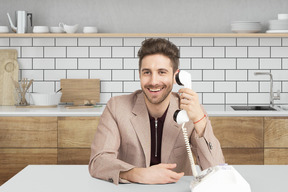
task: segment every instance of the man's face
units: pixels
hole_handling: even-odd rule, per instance
[[[167,98],[170,94],[172,90],[175,77],[175,74],[173,74],[173,70],[171,61],[168,57],[161,54],[155,54],[146,56],[142,59],[142,63],[141,68],[139,72],[140,77],[141,87],[145,95],[146,99],[147,100],[152,104],[159,104],[169,98]]]

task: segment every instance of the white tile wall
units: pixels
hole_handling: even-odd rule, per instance
[[[288,104],[288,38],[241,37],[237,38],[231,37],[172,37],[167,39],[174,43],[180,50],[180,69],[183,69],[191,73],[192,79],[192,89],[198,92],[200,103],[212,105],[226,104],[230,105],[237,104],[268,104],[270,87],[269,76],[265,75],[255,76],[253,72],[272,72],[274,80],[274,93],[278,88],[281,92],[281,100],[274,102],[280,104]],[[99,78],[101,82],[100,102],[105,104],[112,96],[127,94],[132,92],[140,88],[137,53],[145,37],[91,37],[87,38],[83,37],[59,38],[24,37],[18,38],[13,37],[9,38],[0,38],[0,49],[16,49],[18,52],[18,61],[20,69],[20,78],[33,78],[34,82],[32,87],[32,91],[36,92],[51,92],[60,88],[60,79],[65,78]],[[177,92],[180,86],[175,85],[173,90]]]

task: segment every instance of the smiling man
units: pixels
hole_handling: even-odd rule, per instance
[[[198,95],[192,89],[184,88],[179,90],[180,94],[171,92],[175,81],[175,77],[179,70],[179,50],[174,44],[165,39],[157,38],[159,39],[148,39],[144,41],[138,53],[139,61],[139,73],[141,89],[129,95],[117,96],[110,99],[101,117],[91,148],[91,155],[89,165],[89,171],[91,176],[117,184],[131,182],[150,184],[160,184],[177,182],[184,175],[191,175],[191,169],[181,128],[173,119],[174,111],[180,108],[186,110],[190,120],[186,125],[192,150],[197,159],[198,163],[202,169],[224,163],[224,159],[219,142],[213,133],[212,126],[204,109],[199,103]]]

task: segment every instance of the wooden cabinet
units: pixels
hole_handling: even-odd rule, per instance
[[[0,117],[0,185],[9,179],[14,175],[25,167],[30,164],[57,164],[57,117]]]

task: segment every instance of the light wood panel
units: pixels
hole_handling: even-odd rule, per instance
[[[256,149],[251,148],[239,149],[234,148],[234,149],[229,148],[225,148],[223,149],[222,149],[224,157],[225,157],[225,162],[232,165],[260,165],[264,163],[264,150],[262,149],[254,148]]]
[[[221,144],[221,147],[226,148],[259,148],[263,147],[263,117],[209,117],[214,131],[215,136],[218,138]]]
[[[35,147],[39,148],[44,147],[57,147],[57,117],[0,117],[0,147],[16,147],[20,148],[31,147]]]
[[[88,149],[58,149],[58,164],[81,164],[88,165],[90,157],[91,152],[90,148]]]
[[[265,149],[264,154],[265,159],[264,164],[275,165],[287,165],[288,163],[288,148],[286,149]]]
[[[265,117],[264,120],[264,131],[265,147],[287,147],[288,149],[288,118],[286,117]]]
[[[93,139],[98,125],[99,119],[101,117],[59,117],[58,120],[58,147],[63,148],[90,148]]]
[[[31,164],[57,164],[57,149],[29,149],[17,148],[9,149],[5,148],[7,149],[0,149],[0,185],[4,183],[5,182],[24,168],[28,165]]]

